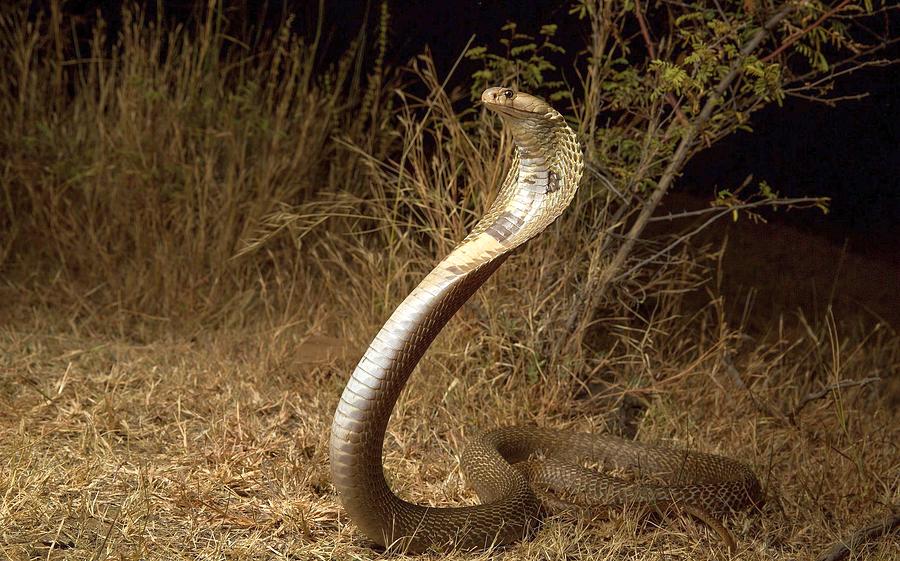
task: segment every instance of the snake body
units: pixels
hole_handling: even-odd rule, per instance
[[[333,481],[345,510],[364,534],[382,546],[416,552],[448,545],[471,550],[520,540],[535,528],[543,509],[536,487],[602,504],[653,503],[663,502],[689,505],[710,512],[744,508],[761,500],[760,486],[752,471],[744,464],[718,456],[652,446],[605,435],[577,434],[547,429],[516,427],[499,429],[477,438],[462,455],[462,468],[483,504],[450,508],[427,507],[409,503],[392,492],[383,474],[382,451],[386,427],[397,399],[420,358],[449,319],[504,261],[511,251],[544,230],[564,211],[576,192],[583,170],[582,152],[575,135],[562,116],[541,99],[505,88],[488,88],[481,97],[485,106],[496,112],[511,131],[516,147],[514,162],[492,206],[464,240],[430,272],[394,311],[367,349],[343,391],[334,416],[330,444],[330,457]],[[640,470],[666,482],[662,484],[638,484],[580,467],[584,461],[598,462],[608,467]]]

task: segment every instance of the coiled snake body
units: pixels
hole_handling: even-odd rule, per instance
[[[367,349],[344,390],[334,416],[330,445],[330,457],[333,481],[349,516],[368,537],[384,547],[396,546],[412,552],[448,545],[464,548],[482,548],[514,541],[527,535],[541,515],[542,503],[532,485],[604,504],[671,502],[712,512],[745,508],[761,499],[760,485],[751,470],[739,462],[713,455],[663,448],[603,435],[574,434],[546,429],[513,427],[496,430],[477,439],[462,455],[462,468],[483,503],[479,505],[453,508],[436,508],[412,504],[394,495],[383,476],[382,449],[386,427],[394,405],[416,364],[448,320],[503,262],[510,252],[545,229],[566,208],[577,190],[583,167],[581,148],[563,117],[540,98],[503,88],[490,88],[481,95],[483,103],[498,114],[513,134],[517,155],[493,205],[468,236],[422,280],[391,315]],[[638,469],[666,481],[664,485],[637,484],[580,467],[582,461],[595,461],[614,468]],[[545,460],[532,459],[539,452]]]

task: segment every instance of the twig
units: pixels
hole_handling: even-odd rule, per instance
[[[895,505],[892,514],[880,520],[874,524],[856,531],[847,540],[843,540],[835,543],[825,552],[820,555],[816,561],[839,561],[847,557],[851,551],[856,551],[865,543],[886,535],[894,531],[900,524],[900,506]]]
[[[594,163],[587,161],[585,164],[585,168],[591,175],[593,177],[602,183],[604,187],[616,195],[621,201],[623,205],[627,205],[630,201],[632,197],[627,196],[616,188],[612,181],[607,178]]]
[[[856,101],[864,99],[870,96],[870,92],[867,92],[851,95],[838,96],[830,98],[819,97],[810,95],[786,92],[786,95],[812,102],[821,103],[829,107],[835,107],[838,103],[848,101]]]
[[[763,200],[725,207],[719,206],[715,206],[696,210],[651,217],[647,222],[669,221],[707,214],[725,210],[729,212],[737,210],[743,210],[765,206],[794,206],[802,204],[822,204],[828,201],[828,197],[805,197],[798,198],[771,200]]]
[[[721,361],[733,381],[738,388],[745,391],[758,410],[771,418],[779,420],[783,423],[791,421],[785,418],[784,414],[773,407],[766,401],[758,397],[754,391],[743,381],[740,374],[732,360],[729,350],[726,348],[723,353]]]
[[[613,283],[627,277],[644,266],[652,262],[658,257],[667,253],[676,247],[686,242],[718,220],[730,214],[734,211],[743,208],[751,208],[769,205],[775,206],[792,204],[790,199],[782,202],[776,201],[764,200],[737,206],[721,207],[711,207],[708,211],[717,213],[705,221],[696,228],[691,231],[681,235],[669,244],[649,257],[641,261],[627,270],[619,274],[612,279]],[[828,199],[818,198],[804,198],[800,199],[793,199],[794,202],[820,202]],[[693,211],[699,213],[703,211]],[[648,219],[648,224],[652,219]]]
[[[635,0],[635,13],[638,20],[641,33],[648,50],[651,59],[657,59],[655,45],[650,36],[649,30],[644,17],[641,5],[640,0]],[[667,92],[665,98],[672,107],[677,117],[681,124],[686,126],[690,124],[687,118],[680,109],[680,105],[671,92]]]
[[[852,379],[841,380],[835,383],[827,385],[819,391],[811,392],[804,396],[790,414],[791,418],[795,418],[809,402],[822,398],[837,390],[852,387],[862,386],[879,381],[883,378],[877,376],[873,376],[856,380]]]
[[[849,75],[869,67],[874,67],[881,68],[900,63],[900,60],[876,59],[861,62],[849,67],[840,69],[841,63],[836,64],[828,75],[812,82],[806,82],[803,77],[799,77],[792,79],[791,83],[796,83],[803,82],[803,85],[795,87],[788,87],[784,88],[784,92],[789,95],[799,92],[814,90],[823,90],[831,85],[836,78]]]
[[[842,2],[824,14],[812,24],[800,31],[793,34],[786,39],[785,42],[774,51],[761,59],[761,62],[767,62],[774,58],[810,31],[820,26],[826,20],[849,4],[850,0],[843,0]]]
[[[655,46],[650,36],[646,22],[643,16],[640,0],[635,0],[635,12],[643,38],[651,58],[656,59]]]

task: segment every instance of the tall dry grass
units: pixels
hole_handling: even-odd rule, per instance
[[[489,204],[509,162],[510,140],[463,95],[448,90],[427,55],[400,74],[378,66],[366,72],[363,38],[327,69],[317,61],[316,45],[290,33],[288,23],[272,37],[248,46],[224,34],[214,9],[196,28],[171,29],[132,13],[112,45],[97,27],[85,52],[76,52],[64,20],[28,21],[23,10],[5,8],[0,23],[0,58],[11,71],[0,83],[2,209],[0,256],[6,299],[0,310],[0,554],[12,558],[220,558],[367,559],[374,554],[342,512],[329,482],[326,445],[331,414],[345,378],[376,328],[441,255],[446,254]],[[749,462],[763,479],[769,499],[766,510],[730,519],[745,559],[805,558],[897,503],[897,335],[888,327],[845,326],[832,318],[748,334],[749,309],[708,283],[699,306],[684,299],[715,272],[722,254],[714,248],[685,248],[620,280],[577,356],[553,355],[579,282],[595,263],[585,263],[581,248],[609,219],[602,181],[590,175],[573,207],[541,237],[511,259],[447,328],[426,357],[393,419],[386,447],[392,482],[402,494],[433,505],[471,501],[455,461],[470,433],[516,422],[615,432],[730,455]],[[725,555],[703,527],[671,520],[659,531],[615,514],[610,522],[587,523],[564,516],[548,521],[536,540],[499,552],[455,558],[560,559],[713,559]],[[888,558],[899,546],[894,537],[852,554]]]
[[[288,21],[275,36],[252,49],[218,30],[220,14],[211,10],[196,29],[166,26],[163,21],[148,21],[140,13],[126,11],[121,34],[109,45],[102,23],[94,28],[86,53],[78,50],[80,42],[67,35],[67,22],[26,19],[26,11],[6,9],[0,39],[4,67],[12,70],[2,82],[2,148],[6,158],[2,173],[5,209],[3,270],[29,273],[25,281],[48,299],[77,308],[78,314],[108,322],[111,317],[176,319],[197,316],[205,320],[242,312],[251,300],[266,259],[234,260],[242,241],[282,205],[298,205],[351,184],[356,171],[332,139],[339,132],[366,141],[357,123],[370,117],[359,113],[360,84],[352,66],[362,51],[353,45],[332,69],[317,74],[315,46],[291,33]]]

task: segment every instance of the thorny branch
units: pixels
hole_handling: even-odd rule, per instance
[[[802,30],[795,33],[790,36],[776,49],[771,53],[760,60],[767,63],[776,57],[802,37],[825,22],[829,18],[844,8],[851,0],[843,0],[842,2],[824,14],[817,20]]]

